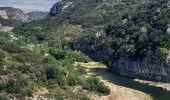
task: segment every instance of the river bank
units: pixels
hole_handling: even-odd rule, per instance
[[[168,91],[170,91],[170,83],[158,82],[149,81],[137,79],[134,79],[134,81],[144,84],[145,84],[156,87],[162,88]]]
[[[152,100],[150,96],[150,95],[147,94],[137,90],[121,86],[120,86],[116,84],[111,83],[113,82],[108,82],[112,80],[107,80],[103,78],[103,77],[98,74],[98,70],[96,69],[101,68],[106,68],[106,66],[95,62],[90,62],[88,63],[76,63],[79,64],[85,67],[86,69],[87,67],[88,76],[91,75],[97,75],[98,79],[99,77],[100,79],[104,84],[110,88],[111,92],[111,94],[107,96],[99,96],[94,94],[90,95],[91,99],[94,100]],[[101,70],[101,73],[106,75],[106,73],[103,69],[103,73]],[[110,77],[112,76],[107,76]]]

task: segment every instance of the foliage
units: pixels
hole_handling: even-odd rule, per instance
[[[53,48],[49,50],[49,53],[53,56],[58,60],[59,60],[62,59],[60,60],[64,59],[65,55],[65,51],[64,51],[61,49]]]
[[[1,94],[4,99],[6,98],[5,95],[10,95],[9,99],[13,99],[16,98],[22,100],[28,97],[32,97],[35,92],[39,88],[45,87],[49,90],[49,94],[45,94],[44,97],[57,99],[61,99],[62,100],[66,98],[71,99],[77,99],[88,100],[88,98],[83,92],[77,93],[80,91],[78,91],[74,93],[70,90],[71,86],[79,86],[83,84],[85,77],[86,73],[85,68],[79,65],[77,66],[74,65],[74,60],[71,59],[70,60],[71,56],[67,56],[71,53],[72,55],[73,51],[70,49],[64,49],[60,48],[60,49],[53,47],[46,48],[46,50],[50,50],[49,51],[54,49],[53,53],[58,53],[58,50],[63,51],[61,50],[65,51],[63,54],[64,58],[60,59],[56,59],[53,55],[43,56],[45,55],[40,54],[40,52],[34,52],[25,48],[21,48],[21,47],[8,42],[8,43],[1,42],[0,45],[0,58],[4,65],[9,66],[4,69],[3,67],[0,71],[2,73],[0,73],[2,81],[0,83],[0,91],[4,91],[2,92],[6,94]],[[61,91],[59,92],[52,93],[55,91]],[[72,56],[73,58],[73,59],[77,56]],[[40,49],[35,49],[38,50]],[[5,62],[4,60],[5,57]]]
[[[4,41],[3,42],[11,40],[11,38],[10,33],[5,32],[1,32],[0,30],[0,41]]]
[[[3,62],[5,58],[5,53],[4,52],[0,50],[0,64],[3,63]]]
[[[0,21],[3,26],[9,26],[14,27],[12,26],[17,26],[21,25],[22,22],[20,21],[18,21],[10,19],[4,19],[0,17]]]
[[[83,86],[83,88],[91,91],[94,91],[105,94],[110,94],[110,92],[109,88],[104,85],[104,83],[100,82],[98,78],[91,77],[87,79]]]
[[[13,44],[6,42],[8,43],[0,42],[0,47],[1,49],[10,53],[18,53],[29,52],[29,50],[22,48],[21,48],[15,44]]]
[[[28,24],[24,24],[22,25],[23,27],[20,26],[19,28],[15,28],[13,31],[13,34],[14,32],[17,37],[23,36],[21,37],[23,38],[21,38],[23,42],[29,42],[27,43],[32,42],[36,42],[37,38],[37,36],[39,36],[40,31],[41,33],[42,27],[43,26],[25,26]]]

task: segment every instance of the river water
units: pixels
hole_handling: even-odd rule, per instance
[[[137,82],[132,79],[129,79],[119,75],[115,74],[114,74],[111,72],[106,69],[108,68],[93,68],[94,73],[99,76],[103,77],[104,80],[107,80],[112,83],[115,84],[129,88],[135,89],[136,90],[141,91],[150,95],[153,99],[154,100],[170,100],[170,91],[168,91],[162,88],[156,87],[141,83]]]

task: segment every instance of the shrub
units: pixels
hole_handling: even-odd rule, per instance
[[[4,61],[5,55],[3,51],[0,51],[0,64]]]
[[[6,42],[7,41],[11,40],[11,38],[10,34],[6,32],[1,32],[0,30],[0,41]]]
[[[56,65],[59,63],[60,63],[60,62],[56,60],[53,56],[49,55],[43,59],[43,63],[50,63]]]
[[[0,42],[0,47],[1,49],[10,53],[17,53],[30,52],[30,51],[20,47],[15,44],[8,43],[2,42]]]
[[[70,76],[72,77],[67,78],[68,85],[71,86],[75,86],[79,84],[80,80],[78,77],[74,77]]]
[[[108,87],[107,87],[102,83],[101,83],[99,79],[94,77],[91,77],[87,79],[83,86],[84,89],[97,92],[107,95],[108,94],[110,94],[110,91]]]
[[[66,72],[58,67],[56,66],[51,65],[47,65],[45,69],[45,71],[46,77],[48,81],[51,81],[50,83],[54,83],[52,81],[54,81],[60,86],[65,86],[66,84]]]
[[[58,60],[63,60],[65,57],[65,51],[64,51],[61,49],[55,48],[53,48],[49,50],[49,53],[53,56]]]
[[[22,75],[23,74],[16,73],[15,76],[11,75],[13,76],[9,76],[9,77],[6,84],[5,90],[9,93],[19,94],[20,97],[25,97],[27,95],[28,96],[29,94],[29,96],[33,94],[33,90],[32,92],[33,89],[31,84],[28,78]]]
[[[28,62],[26,63],[38,63],[42,62],[43,58],[41,55],[33,53],[23,53],[15,55],[14,54],[13,59],[14,59],[18,61],[19,62],[24,63]]]
[[[91,61],[91,59],[83,54],[79,52],[75,51],[67,51],[67,57],[73,61],[76,62],[87,62]]]

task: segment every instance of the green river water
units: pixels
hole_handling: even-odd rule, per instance
[[[104,80],[107,80],[112,83],[122,86],[130,88],[141,91],[150,95],[153,99],[154,100],[170,100],[170,91],[166,91],[165,89],[156,87],[150,86],[146,84],[144,84],[137,82],[132,79],[129,79],[119,75],[111,73],[111,72],[106,69],[108,68],[92,68],[92,72],[99,76],[103,77]]]

